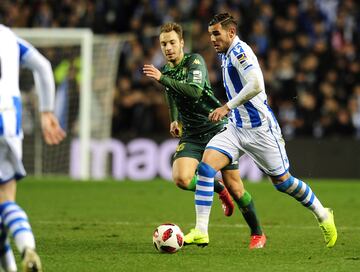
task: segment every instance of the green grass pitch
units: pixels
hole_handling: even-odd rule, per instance
[[[258,213],[269,241],[265,249],[248,251],[249,232],[238,209],[230,218],[223,216],[219,201],[215,197],[210,222],[210,245],[204,249],[193,246],[185,247],[176,254],[159,254],[152,244],[152,234],[157,225],[167,222],[177,223],[185,233],[194,225],[195,219],[193,193],[180,190],[170,182],[159,180],[148,182],[136,182],[132,181],[76,182],[65,179],[36,179],[28,177],[18,185],[18,202],[28,213],[37,241],[38,252],[41,257],[46,272],[145,271],[265,271],[345,271],[360,271],[360,182],[340,180],[316,180],[309,183],[313,190],[325,205],[333,208],[338,229],[338,243],[333,249],[325,248],[322,235],[312,214],[288,196],[277,192],[267,180],[259,184],[245,183],[254,198]]]

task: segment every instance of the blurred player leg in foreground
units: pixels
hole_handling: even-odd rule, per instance
[[[19,65],[32,69],[39,98],[39,106],[41,113],[41,126],[45,142],[50,145],[58,144],[64,139],[65,135],[52,111],[54,107],[54,80],[50,62],[31,45],[18,37],[7,27],[0,25],[0,93],[0,206],[1,228],[0,240],[1,266],[6,271],[13,271],[17,270],[7,236],[12,237],[17,248],[22,258],[22,272],[37,272],[42,271],[41,261],[35,250],[35,239],[26,213],[16,202],[17,181],[26,175],[22,160],[22,141],[23,137],[21,117],[22,109],[19,85]]]

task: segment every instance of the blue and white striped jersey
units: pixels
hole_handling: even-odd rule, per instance
[[[19,38],[7,27],[0,24],[0,136],[12,137],[13,136],[22,136],[21,121],[22,110],[19,83],[19,67],[23,58],[33,47],[23,40]]]
[[[264,125],[277,126],[277,122],[270,108],[267,104],[267,96],[265,92],[264,79],[257,58],[251,48],[244,42],[240,40],[237,35],[226,54],[222,53],[220,55],[222,63],[222,68],[223,82],[228,99],[230,100],[238,94],[246,83],[245,75],[251,70],[255,70],[261,80],[259,84],[262,91],[257,95],[245,103],[232,110],[231,114],[229,117],[230,121],[235,123],[237,127],[250,128],[258,127]]]

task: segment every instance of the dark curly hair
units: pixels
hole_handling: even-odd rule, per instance
[[[209,26],[216,25],[214,24],[220,23],[222,27],[226,29],[232,26],[236,28],[237,28],[237,23],[233,16],[231,14],[227,13],[221,13],[214,15],[214,16],[210,22],[209,21]]]

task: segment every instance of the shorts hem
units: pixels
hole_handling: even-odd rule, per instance
[[[193,156],[190,156],[186,154],[182,155],[181,154],[173,158],[173,162],[178,159],[181,158],[189,158],[196,159],[199,163],[201,160],[200,161],[197,157]]]
[[[231,155],[231,154],[224,150],[213,146],[207,146],[206,149],[212,149],[217,151],[225,155],[229,158],[232,163],[233,159]]]
[[[26,175],[19,174],[15,174],[15,175],[9,178],[5,179],[0,179],[0,185],[3,184],[10,182],[11,180],[15,180],[18,181],[24,178],[25,176]]]
[[[278,175],[273,175],[275,176],[268,174],[267,175],[274,178],[279,178],[283,176],[287,173],[289,172],[289,168],[287,168],[284,172]]]

